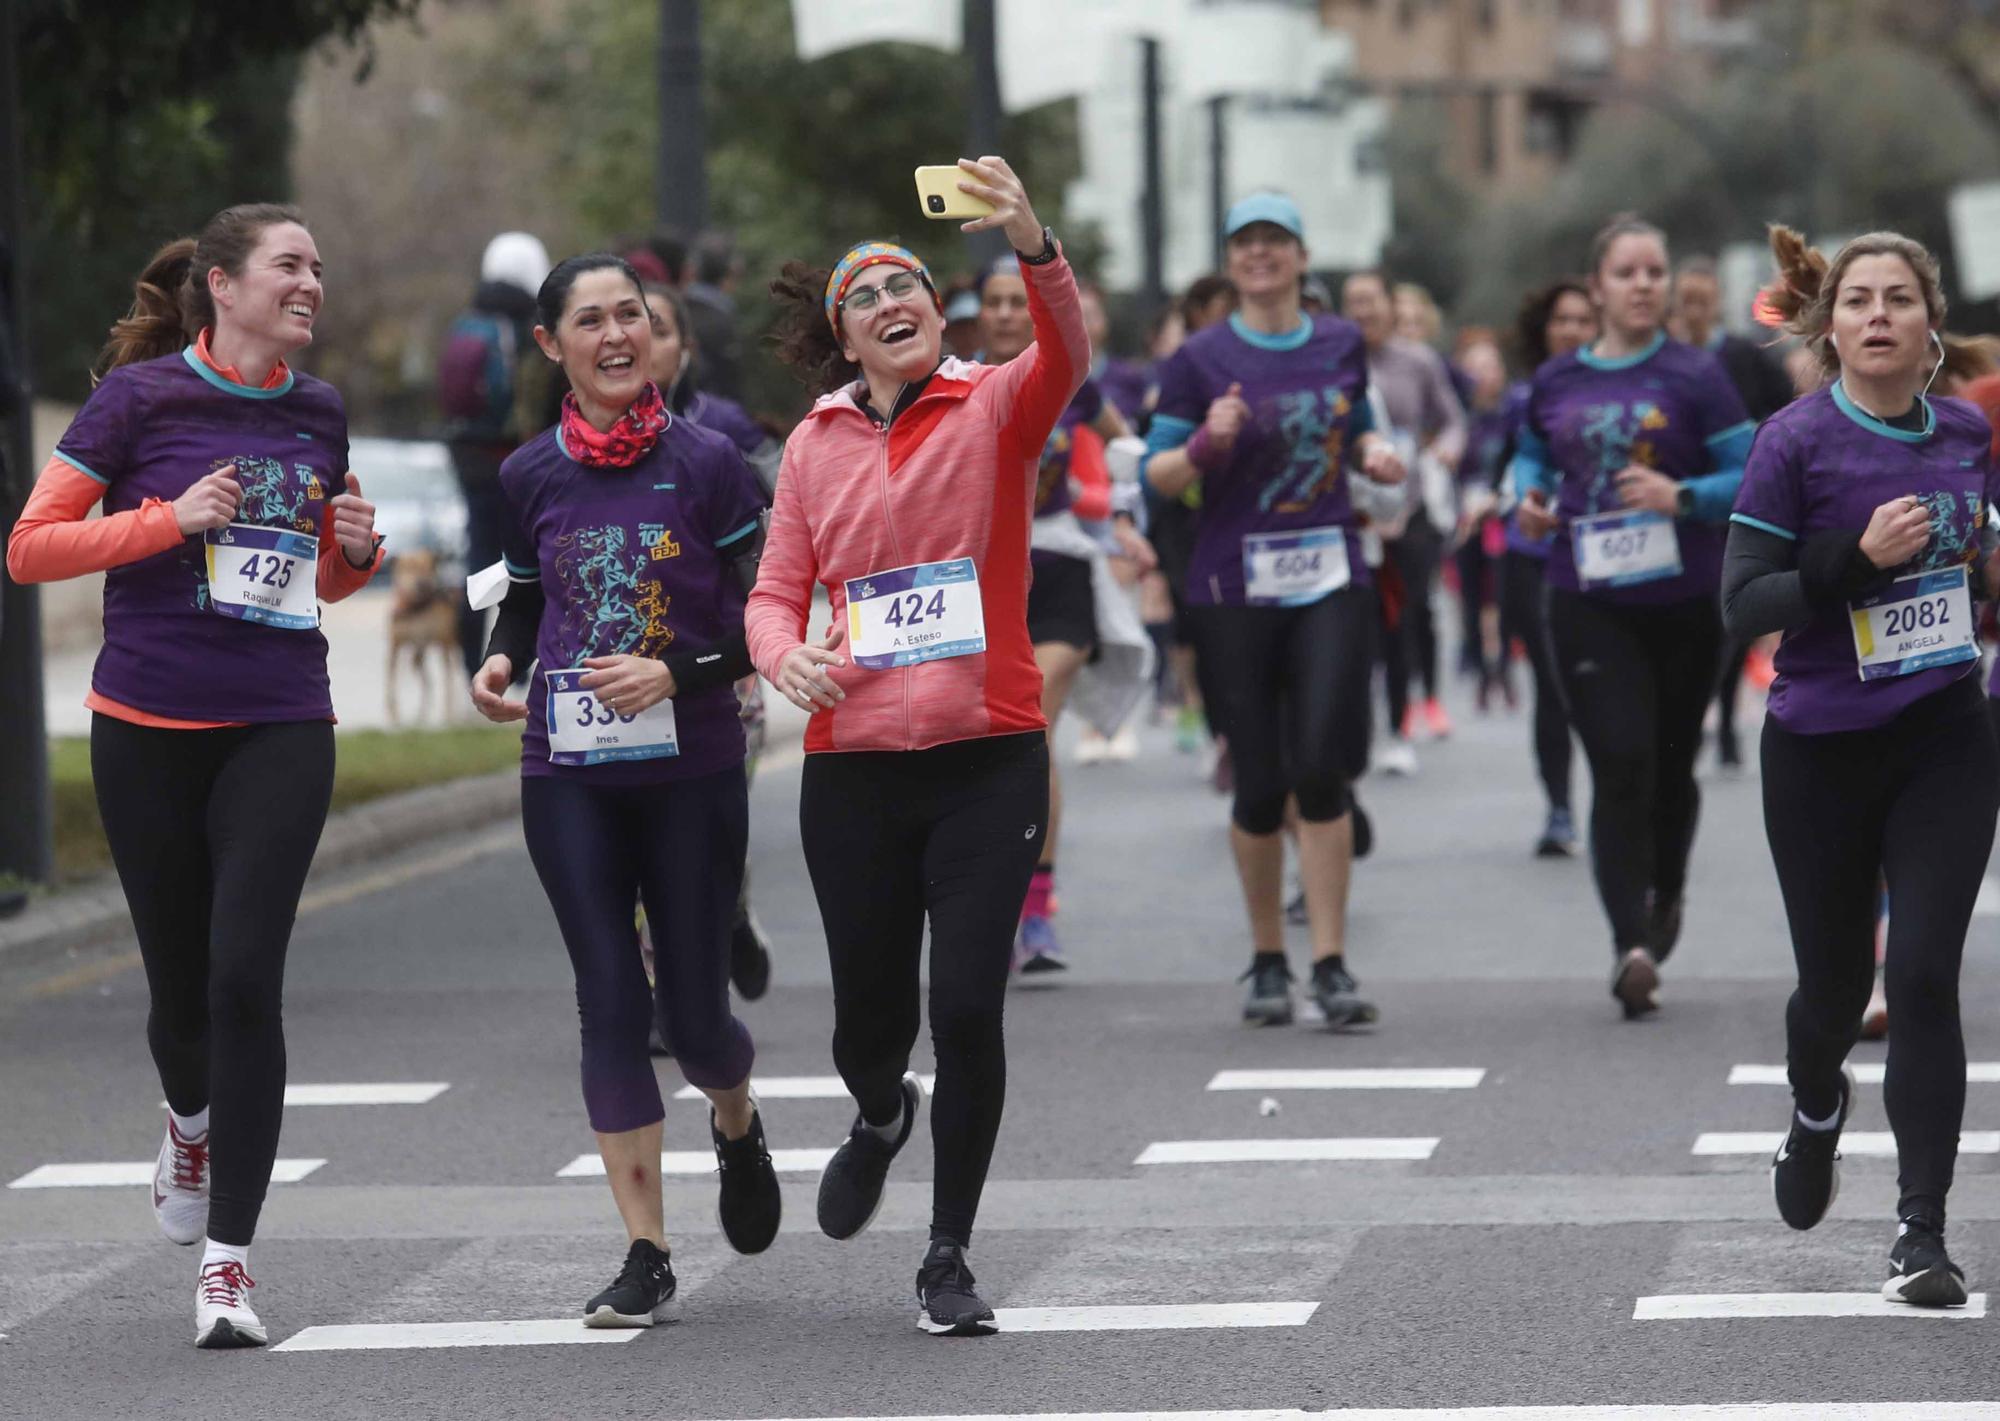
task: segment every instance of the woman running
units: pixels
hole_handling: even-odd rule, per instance
[[[1781,278],[1765,295],[1835,383],[1776,413],[1759,433],[1731,519],[1723,584],[1725,619],[1737,637],[1783,632],[1762,740],[1765,821],[1799,969],[1785,1019],[1794,1110],[1772,1171],[1780,1216],[1802,1231],[1820,1222],[1836,1194],[1839,1135],[1853,1108],[1856,1079],[1845,1066],[1873,980],[1878,868],[1893,900],[1884,969],[1895,1025],[1889,1040],[1885,1099],[1899,1159],[1898,1231],[1883,1297],[1920,1306],[1957,1306],[1968,1299],[1963,1273],[1944,1250],[1945,1206],[1958,1150],[1967,1076],[1957,991],[1965,939],[2000,813],[2000,756],[1980,696],[1973,596],[1990,596],[1994,567],[1986,508],[2000,498],[1989,425],[1975,405],[1926,393],[1949,359],[1941,330],[1946,311],[1936,260],[1918,242],[1884,231],[1850,240],[1830,262],[1786,228],[1771,230]]]
[[[751,653],[760,672],[810,717],[800,801],[802,843],[826,931],[835,998],[834,1061],[860,1112],[819,1183],[820,1228],[836,1240],[859,1235],[879,1209],[888,1168],[913,1131],[921,1095],[908,1061],[917,1036],[924,923],[930,922],[930,1019],[937,1064],[931,1240],[917,1277],[918,1326],[937,1335],[991,1332],[993,1315],[977,1294],[965,1257],[1001,1118],[1007,1073],[1001,1021],[1015,926],[1047,825],[1049,760],[1039,678],[1028,628],[1029,529],[1043,444],[1087,371],[1089,355],[1072,271],[1005,160],[961,159],[961,189],[994,205],[964,231],[1000,230],[1020,257],[1036,341],[1011,362],[977,365],[941,357],[942,308],[927,268],[905,249],[876,241],[851,247],[828,272],[792,262],[771,290],[788,309],[779,349],[821,396],[787,442],[764,561],[747,617]],[[827,591],[835,626],[822,640],[806,642],[814,583]]]
[[[1029,632],[1042,682],[1041,707],[1052,737],[1080,673],[1100,648],[1096,565],[1105,554],[1080,527],[1072,466],[1088,448],[1103,465],[1102,444],[1130,432],[1123,418],[1093,378],[1086,378],[1057,420],[1040,454],[1032,530],[1031,579],[1027,608]],[[1014,961],[1024,981],[1068,969],[1053,923],[1057,908],[1055,872],[1062,813],[1061,777],[1053,753],[1050,758],[1050,808],[1039,857],[1022,909]],[[982,356],[989,363],[1002,364],[1019,356],[1035,338],[1025,280],[1017,256],[1001,256],[980,277]],[[1108,505],[1083,512],[1085,517],[1108,518]]]
[[[671,415],[649,375],[651,320],[637,275],[619,256],[593,253],[558,263],[538,292],[535,341],[570,383],[559,422],[507,458],[499,476],[512,521],[505,548],[510,585],[471,693],[477,709],[493,722],[522,721],[522,808],[525,837],[573,965],[579,1005],[583,1099],[630,1246],[617,1278],[585,1304],[588,1327],[644,1327],[679,1315],[661,1191],[662,1100],[647,1045],[656,1012],[684,1077],[711,1101],[710,1136],[719,1167],[721,1228],[738,1253],[759,1253],[776,1237],[782,1204],[750,1082],[754,1045],[728,1004],[729,942],[748,836],[744,740],[731,683],[747,671],[741,607],[754,578],[764,504],[742,457],[728,438]],[[656,953],[657,984],[649,989],[632,926],[633,901],[643,901]],[[536,662],[525,703],[504,699],[517,668]]]
[[[169,1109],[151,1194],[158,1227],[175,1244],[205,1243],[195,1298],[197,1347],[260,1347],[269,1334],[249,1302],[248,1255],[275,1161],[287,1073],[282,1011],[284,963],[301,892],[328,812],[334,772],[333,716],[319,606],[362,588],[379,562],[373,511],[347,467],[348,429],[340,396],[326,383],[290,370],[286,359],[308,345],[324,298],[321,258],[298,210],[258,203],[223,210],[194,238],[168,244],[139,275],[132,311],[114,326],[97,366],[98,383],[42,472],[8,546],[8,573],[23,584],[105,572],[104,643],[92,677],[91,771],[106,836],[130,910],[149,985],[148,1039]],[[105,516],[84,521],[101,499]]]
[[[1534,682],[1532,744],[1538,773],[1547,801],[1545,820],[1534,850],[1538,858],[1567,858],[1576,852],[1576,835],[1571,806],[1571,730],[1547,632],[1544,609],[1546,568],[1553,536],[1529,537],[1522,529],[1518,515],[1507,518],[1501,585],[1501,638],[1504,649],[1519,644],[1527,651]],[[1595,339],[1599,326],[1586,284],[1564,278],[1528,297],[1518,318],[1515,338],[1530,376],[1553,358],[1564,356]],[[1495,472],[1502,483],[1526,416],[1533,381],[1524,379],[1511,388],[1505,407],[1508,447]]]
[[[1308,267],[1301,215],[1289,197],[1260,193],[1233,206],[1225,225],[1227,267],[1241,306],[1228,320],[1190,337],[1163,369],[1145,476],[1162,498],[1177,499],[1199,480],[1201,505],[1186,583],[1206,677],[1229,728],[1235,771],[1231,840],[1253,940],[1244,1019],[1265,1024],[1289,1024],[1294,1010],[1282,935],[1283,827],[1289,799],[1297,804],[1299,867],[1313,941],[1311,994],[1330,1027],[1357,1026],[1377,1019],[1345,964],[1346,902],[1355,842],[1347,768],[1366,755],[1375,607],[1347,482],[1350,464],[1376,483],[1395,484],[1406,472],[1385,438],[1372,430],[1366,349],[1359,329],[1343,318],[1302,312],[1299,281]]]
[[[1753,431],[1736,391],[1714,355],[1669,340],[1663,329],[1668,270],[1665,237],[1635,216],[1614,218],[1593,241],[1588,279],[1602,327],[1595,343],[1547,363],[1535,375],[1512,469],[1524,533],[1555,532],[1547,573],[1549,630],[1559,676],[1593,773],[1591,846],[1594,875],[1613,936],[1612,992],[1630,1020],[1658,1010],[1659,969],[1680,936],[1687,867],[1700,806],[1694,771],[1704,710],[1713,690],[1722,633],[1715,603],[1725,523]]]

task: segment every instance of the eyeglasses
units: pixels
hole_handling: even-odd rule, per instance
[[[841,309],[864,313],[874,309],[884,292],[899,301],[907,300],[914,295],[922,281],[914,272],[900,272],[886,279],[879,287],[859,288],[851,291],[840,303]]]

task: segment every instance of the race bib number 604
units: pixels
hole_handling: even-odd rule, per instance
[[[235,523],[205,533],[205,547],[210,605],[218,614],[283,629],[308,630],[320,625],[316,588],[318,540],[315,536],[277,528]]]
[[[970,557],[882,571],[845,582],[850,643],[855,665],[872,669],[886,669],[982,652],[986,649],[982,603],[976,568]]]

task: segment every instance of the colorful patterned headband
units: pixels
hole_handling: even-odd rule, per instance
[[[934,301],[942,312],[942,304],[925,264],[908,250],[892,243],[870,241],[857,244],[844,255],[832,270],[826,288],[824,302],[826,317],[838,335],[838,310],[852,281],[862,270],[875,265],[892,265],[915,273],[922,278]]]

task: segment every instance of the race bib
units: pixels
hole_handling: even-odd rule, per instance
[[[1646,510],[1623,510],[1576,519],[1570,524],[1580,585],[1587,588],[1631,586],[1674,577],[1683,571],[1675,523],[1666,516]]]
[[[1252,605],[1281,606],[1306,605],[1348,585],[1351,576],[1346,536],[1338,526],[1288,532],[1245,535],[1243,542],[1243,563],[1247,602]]]
[[[981,596],[975,566],[969,557],[884,571],[845,582],[852,659],[858,667],[885,669],[983,652],[986,647]]]
[[[1979,657],[1966,568],[1959,567],[1897,579],[1883,594],[1849,605],[1860,678],[1869,681],[1905,675],[1930,668],[1975,660]]]
[[[601,703],[593,692],[580,685],[588,668],[579,667],[547,672],[547,724],[551,764],[578,766],[669,757],[679,755],[673,700],[668,698],[637,714],[619,714]]]
[[[316,590],[318,537],[289,530],[255,525],[233,523],[224,528],[207,530],[205,544],[210,606],[219,614],[283,629],[314,629],[320,624]]]

